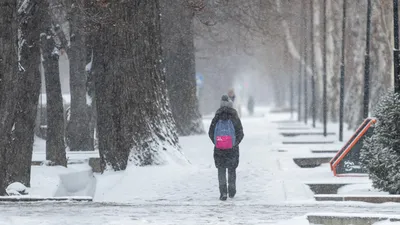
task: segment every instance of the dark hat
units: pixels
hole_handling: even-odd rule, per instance
[[[232,102],[229,98],[228,95],[223,95],[221,98],[221,107],[231,107],[231,108],[233,107],[233,103]]]

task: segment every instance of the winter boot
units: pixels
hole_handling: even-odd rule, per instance
[[[225,193],[220,195],[220,200],[222,201],[226,201],[227,199],[227,194]]]
[[[233,185],[229,185],[228,192],[229,190],[229,198],[234,198],[236,194],[236,187]]]
[[[220,191],[220,200],[224,201],[227,200],[227,187],[228,186],[224,185],[219,187]]]

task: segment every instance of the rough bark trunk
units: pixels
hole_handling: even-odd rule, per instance
[[[111,166],[115,170],[124,170],[128,164],[128,159],[132,164],[141,166],[158,164],[162,164],[166,162],[167,155],[173,155],[173,158],[184,158],[180,152],[175,127],[167,98],[165,78],[162,68],[160,17],[160,9],[159,0],[147,1],[130,0],[123,2],[110,2],[106,5],[102,5],[104,11],[118,12],[110,15],[108,22],[102,22],[100,33],[101,44],[96,48],[94,56],[102,58],[94,60],[96,83],[96,101],[98,116],[98,130],[100,155],[104,164]],[[112,25],[108,24],[111,20]],[[109,54],[101,54],[105,52]]]
[[[95,82],[95,103],[97,114],[97,125],[98,145],[101,161],[102,170],[104,170],[107,165],[112,165],[114,170],[122,170],[123,168],[119,165],[119,161],[126,162],[118,152],[118,148],[116,145],[119,139],[114,123],[113,119],[118,117],[118,109],[114,109],[114,105],[117,101],[113,88],[116,78],[112,77],[112,72],[107,61],[111,58],[105,53],[106,49],[106,45],[107,35],[106,25],[96,24],[93,26],[96,31],[94,31],[94,38],[98,44],[93,47],[93,53],[94,57],[93,62],[93,74]]]
[[[390,3],[379,1],[373,1],[372,8],[373,10],[371,23],[371,68],[370,70],[371,74],[371,99],[370,103],[371,111],[374,112],[374,110],[381,97],[386,94],[386,92],[392,88],[393,84],[393,56],[392,47],[393,49],[392,41],[393,33],[392,29],[393,25],[393,15],[392,4]]]
[[[19,19],[21,34],[19,42],[20,53],[20,63],[21,67],[18,81],[20,88],[18,95],[18,101],[16,106],[15,127],[12,134],[11,147],[8,152],[8,174],[7,183],[20,182],[30,188],[31,165],[34,137],[34,131],[38,100],[41,82],[39,69],[40,61],[40,51],[39,44],[41,16],[39,9],[40,4],[37,0],[32,0],[28,3],[27,10],[19,11]]]
[[[1,0],[0,3],[0,60],[0,196],[7,195],[6,190],[5,190],[8,184],[6,180],[7,176],[7,148],[10,142],[10,138],[14,123],[15,106],[17,95],[18,68],[17,63],[18,58],[17,53],[17,39],[18,35],[17,12],[17,0]]]
[[[314,27],[314,53],[313,51],[315,61],[314,64],[315,83],[316,103],[316,117],[322,121],[323,119],[322,107],[318,107],[322,104],[322,78],[323,68],[323,64],[322,43],[323,45],[321,30],[322,30],[321,15],[321,7],[320,5],[321,1],[317,1],[313,0],[313,7],[314,13],[313,11]]]
[[[67,125],[67,132],[68,144],[71,151],[85,151],[94,150],[93,139],[91,138],[89,122],[90,122],[89,108],[87,104],[87,89],[86,85],[87,81],[87,76],[85,72],[86,60],[85,32],[84,29],[85,24],[84,17],[82,12],[83,4],[81,0],[69,0],[67,4],[70,29],[70,45],[67,50],[70,66],[70,86],[71,98],[70,119]]]
[[[365,47],[366,19],[366,1],[359,0],[355,1],[347,1],[348,11],[350,12],[354,12],[353,16],[348,16],[348,35],[346,38],[346,47],[349,51],[346,51],[346,74],[349,74],[345,78],[345,102],[344,100],[345,108],[345,116],[344,118],[350,129],[356,128],[361,123],[363,118],[362,107],[364,64]]]
[[[161,25],[162,35],[163,59],[166,71],[166,78],[169,98],[170,98],[172,113],[176,123],[179,136],[185,136],[205,133],[199,109],[198,99],[196,95],[195,60],[194,34],[193,17],[193,12],[186,4],[186,0],[178,0],[174,1],[162,0],[161,3],[162,14]]]
[[[331,121],[337,122],[338,118],[339,104],[339,85],[340,53],[340,37],[341,7],[338,6],[338,0],[327,0],[327,74],[328,102],[328,116]]]
[[[43,28],[46,32],[41,35],[41,46],[43,58],[43,64],[45,76],[47,101],[47,128],[46,151],[46,159],[55,165],[67,166],[67,162],[65,149],[64,136],[65,129],[64,128],[64,113],[59,72],[59,66],[58,61],[59,57],[58,53],[59,49],[56,45],[54,38],[54,33],[52,29],[51,20],[48,8],[48,3],[43,3],[46,11],[46,16],[43,21]]]

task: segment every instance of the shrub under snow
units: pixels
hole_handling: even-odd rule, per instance
[[[391,194],[400,194],[400,94],[390,93],[382,98],[379,103],[374,114],[374,115],[377,120],[373,134],[370,138],[366,138],[363,144],[363,148],[361,152],[361,159],[363,166],[365,166],[373,183],[373,187],[383,191],[389,192]]]

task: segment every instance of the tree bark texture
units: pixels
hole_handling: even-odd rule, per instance
[[[394,81],[393,80],[393,55],[392,51],[393,47],[393,13],[392,2],[378,1],[372,1],[372,7],[373,11],[372,15],[371,34],[371,62],[370,66],[371,80],[371,84],[375,84],[370,86],[371,90],[371,102],[370,100],[371,109],[375,108],[382,97],[387,94],[387,90],[392,89]]]
[[[94,48],[94,66],[96,92],[97,120],[100,154],[103,166],[110,166],[115,170],[124,170],[127,166],[129,161],[135,165],[141,166],[163,164],[167,162],[167,157],[181,160],[185,160],[180,151],[176,129],[169,106],[166,90],[165,75],[162,70],[161,36],[160,21],[160,7],[159,0],[151,1],[130,0],[123,2],[110,2],[100,5],[102,11],[107,16],[102,16],[103,22],[98,24],[100,44]],[[115,12],[110,15],[106,12]]]
[[[328,105],[328,117],[331,121],[336,122],[338,121],[339,97],[338,99],[339,93],[340,55],[341,25],[341,13],[342,7],[339,6],[339,0],[327,0],[327,77],[327,83],[329,92],[327,97]]]
[[[47,128],[46,151],[46,160],[48,160],[55,165],[67,166],[66,152],[65,151],[64,134],[65,130],[64,125],[64,118],[63,99],[62,99],[58,59],[59,59],[58,46],[56,46],[55,35],[52,26],[48,8],[48,3],[42,3],[45,5],[44,9],[46,9],[46,16],[43,23],[44,32],[41,36],[41,44],[43,59],[43,64],[45,75],[47,102]]]
[[[30,188],[31,165],[34,139],[34,131],[41,80],[39,71],[40,59],[40,50],[39,46],[40,36],[40,25],[43,12],[40,8],[41,1],[35,0],[31,0],[28,4],[27,9],[19,12],[19,19],[21,34],[19,42],[20,65],[21,67],[18,82],[20,86],[16,107],[15,122],[15,128],[12,133],[11,145],[8,154],[8,174],[7,183],[19,182]]]
[[[66,47],[70,65],[70,88],[71,96],[70,119],[67,125],[67,138],[69,147],[71,151],[85,151],[94,150],[93,141],[89,125],[90,119],[90,111],[87,102],[87,86],[86,88],[87,80],[87,75],[85,71],[86,61],[85,28],[85,20],[83,12],[84,5],[82,0],[67,0],[67,15],[70,28],[70,46]]]
[[[0,196],[6,195],[6,190],[7,184],[6,180],[7,174],[7,147],[9,144],[11,133],[14,123],[15,106],[16,104],[18,80],[18,67],[17,60],[18,62],[17,49],[18,26],[17,19],[17,0],[0,0],[0,69],[0,144]]]
[[[166,74],[167,87],[171,105],[172,113],[177,126],[178,134],[182,136],[201,134],[205,132],[203,126],[201,114],[200,115],[198,100],[196,94],[196,81],[194,35],[193,12],[191,8],[186,4],[187,0],[174,0],[176,1],[160,0],[162,14],[161,23],[163,58]]]

